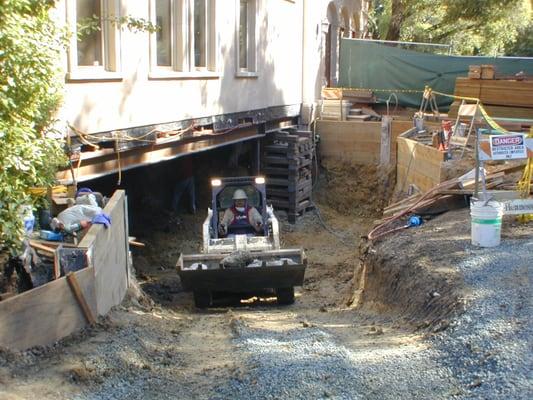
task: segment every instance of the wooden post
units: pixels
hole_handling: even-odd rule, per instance
[[[380,165],[384,166],[388,166],[390,164],[391,148],[392,117],[388,116],[383,116],[381,124],[381,140],[380,161]]]

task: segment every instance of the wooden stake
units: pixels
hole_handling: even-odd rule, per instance
[[[60,252],[61,246],[60,246],[54,250],[54,280],[58,279],[59,278],[61,274],[60,261]]]
[[[96,322],[95,318],[82,292],[76,277],[74,273],[70,272],[66,276],[67,281],[86,319],[90,326],[95,326]]]

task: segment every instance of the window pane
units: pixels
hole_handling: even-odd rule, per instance
[[[159,28],[156,35],[157,49],[157,66],[172,66],[171,33],[171,0],[156,0],[156,23]]]
[[[240,0],[240,10],[239,33],[239,68],[245,69],[248,65],[247,59],[248,41],[248,0]]]
[[[195,67],[206,67],[206,11],[205,0],[194,0],[194,51]]]
[[[80,25],[86,26],[90,23],[94,22],[94,16],[100,20],[96,25],[97,30],[92,30],[88,33],[78,38],[77,51],[77,60],[79,66],[103,66],[103,54],[102,47],[103,43],[102,39],[103,33],[103,28],[101,18],[102,17],[100,4],[100,0],[77,0],[76,5],[76,12],[77,24]]]

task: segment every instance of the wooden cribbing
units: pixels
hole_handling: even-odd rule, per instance
[[[73,273],[68,273],[66,276],[67,281],[71,289],[73,294],[77,301],[82,311],[84,316],[89,324],[89,325],[94,326],[96,322],[95,318],[82,292],[76,277]]]

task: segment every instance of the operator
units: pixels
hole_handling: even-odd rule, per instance
[[[227,235],[228,231],[228,227],[232,226],[232,233],[237,234],[244,234],[251,233],[248,226],[252,226],[255,232],[259,233],[263,227],[262,217],[255,207],[248,205],[248,198],[244,190],[240,189],[236,189],[233,195],[233,206],[227,209],[226,210],[219,226],[219,233],[223,236]]]

